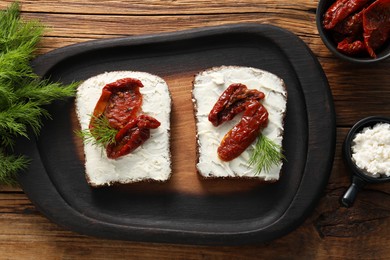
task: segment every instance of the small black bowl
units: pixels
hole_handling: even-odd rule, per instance
[[[356,165],[352,159],[352,153],[351,149],[352,141],[357,133],[361,132],[365,127],[371,127],[379,123],[390,123],[390,118],[382,116],[372,116],[363,119],[356,123],[350,130],[347,135],[343,144],[343,153],[344,159],[347,165],[352,172],[352,184],[341,199],[341,204],[346,207],[351,207],[356,197],[357,193],[365,184],[370,183],[381,183],[390,181],[390,177],[373,177],[367,174],[367,172]]]
[[[336,0],[320,0],[318,4],[316,15],[316,22],[318,31],[321,38],[323,42],[332,53],[336,56],[343,60],[354,63],[361,64],[369,64],[384,60],[390,56],[390,39],[384,44],[377,53],[377,58],[372,58],[368,56],[361,57],[357,57],[349,56],[338,51],[337,48],[337,44],[334,40],[332,36],[332,32],[323,28],[322,23],[324,14],[328,9]]]

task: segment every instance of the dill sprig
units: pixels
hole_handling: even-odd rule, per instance
[[[34,134],[38,135],[42,125],[42,118],[50,118],[50,113],[41,106],[43,106],[51,103],[55,100],[64,99],[75,95],[77,83],[64,86],[59,83],[54,83],[47,80],[42,80],[34,72],[30,65],[31,58],[34,58],[36,47],[42,36],[45,29],[44,25],[37,21],[23,21],[20,17],[20,9],[19,5],[16,1],[6,9],[0,11],[0,184],[11,184],[15,183],[14,177],[18,171],[25,169],[28,165],[28,159],[22,156],[16,155],[12,152],[17,138],[21,137],[28,138],[30,128]]]
[[[29,161],[30,160],[23,156],[7,155],[2,151],[0,149],[0,183],[7,185],[15,186],[17,184],[16,179],[16,175],[21,171],[26,169],[29,162]]]
[[[35,47],[40,40],[42,36],[45,29],[44,25],[38,21],[32,20],[25,22],[20,20],[20,7],[18,2],[14,2],[5,10],[0,11],[0,52],[5,53],[23,47],[24,50],[28,50],[29,57],[34,53]]]
[[[83,139],[84,143],[90,143],[99,147],[105,148],[108,144],[115,143],[115,137],[118,131],[117,129],[111,127],[109,123],[109,121],[106,116],[102,116],[98,118],[96,116],[95,118],[92,130],[88,129],[87,129],[76,131],[76,135]],[[91,117],[94,117],[92,114]]]
[[[277,165],[279,163],[283,160],[285,160],[285,156],[283,154],[282,147],[274,142],[270,139],[262,134],[261,133],[257,140],[253,151],[250,156],[249,163],[250,166],[254,166],[255,170],[255,175],[260,174],[261,171],[269,172],[269,171],[273,165]]]
[[[48,117],[49,115],[47,111],[43,109],[33,102],[29,102],[25,103],[21,102],[19,103],[10,105],[7,109],[0,111],[0,140],[2,145],[12,148],[14,144],[16,136],[20,136],[28,138],[28,128],[31,128],[34,133],[38,134],[40,129],[42,126],[42,117]]]
[[[35,104],[39,106],[47,105],[51,103],[55,100],[63,100],[67,98],[75,95],[78,84],[77,82],[72,83],[67,85],[63,85],[57,82],[51,82],[46,79],[41,80],[35,79],[36,80],[26,81],[23,85],[23,87],[15,90],[15,94],[20,100],[24,100]]]

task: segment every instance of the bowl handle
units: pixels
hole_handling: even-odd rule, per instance
[[[341,199],[341,204],[345,207],[350,207],[352,206],[355,199],[359,190],[365,185],[365,181],[360,178],[356,176],[353,176],[352,178],[352,182],[350,186],[346,192],[345,192],[343,197]]]

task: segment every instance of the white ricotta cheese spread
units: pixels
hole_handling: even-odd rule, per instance
[[[386,123],[378,123],[372,127],[368,127],[364,128],[361,132],[356,134],[352,141],[352,147],[351,145],[352,154],[352,158],[356,165],[360,168],[366,171],[368,175],[375,177],[390,176],[390,124]]]
[[[131,153],[114,160],[107,158],[106,150],[89,143],[84,143],[85,163],[87,178],[90,184],[94,186],[109,185],[115,183],[127,183],[145,180],[150,180],[165,181],[170,177],[171,171],[170,145],[170,123],[171,99],[167,85],[165,81],[159,77],[143,72],[119,71],[117,72],[109,72],[98,75],[88,79],[78,87],[76,98],[76,110],[80,125],[82,130],[87,129],[96,104],[100,97],[102,92],[102,88],[108,83],[114,82],[119,79],[128,77],[139,79],[145,86],[139,89],[143,97],[143,102],[141,108],[143,113],[151,116],[157,119],[161,124],[157,129],[151,129],[150,133],[150,137],[146,142]]]
[[[256,175],[253,167],[250,167],[248,161],[256,141],[242,153],[239,157],[227,162],[219,159],[217,152],[218,147],[222,139],[229,130],[241,120],[241,114],[234,117],[234,119],[216,127],[208,120],[208,115],[216,102],[224,90],[234,83],[241,83],[245,85],[250,89],[256,89],[264,93],[265,97],[262,103],[267,110],[269,114],[267,127],[263,129],[262,134],[274,141],[277,145],[282,145],[284,126],[284,119],[286,108],[287,94],[283,80],[269,72],[254,68],[231,66],[224,66],[204,71],[195,76],[193,94],[193,100],[195,108],[199,159],[197,165],[198,172],[205,177],[245,177],[258,178],[267,181],[273,181],[278,180],[283,162],[273,166],[268,172],[263,171]]]

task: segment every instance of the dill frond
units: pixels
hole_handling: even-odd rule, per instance
[[[256,175],[263,171],[268,172],[272,166],[277,164],[286,159],[283,154],[282,147],[278,145],[271,140],[265,136],[261,134],[258,138],[256,142],[254,150],[250,156],[249,163],[250,166],[254,166]]]
[[[25,48],[26,47],[22,46],[18,48],[7,52],[0,53],[0,82],[2,85],[19,84],[21,79],[28,78],[37,78],[37,75],[33,73],[32,69],[29,63],[30,60],[29,55],[30,50]]]
[[[94,126],[92,130],[88,129],[77,131],[76,130],[76,135],[83,139],[84,143],[90,143],[93,145],[104,148],[105,147],[109,144],[111,143],[115,143],[115,137],[118,132],[118,130],[111,127],[109,123],[109,121],[105,116],[101,116],[101,117],[95,119]],[[91,117],[95,117],[92,114]]]
[[[11,133],[4,130],[5,129],[0,129],[0,145],[3,147],[7,147],[11,149],[12,150],[15,144],[15,135],[11,134]]]
[[[36,104],[40,106],[42,105],[46,105],[51,103],[55,100],[63,100],[67,98],[75,95],[78,83],[72,83],[68,85],[64,86],[62,84],[54,82],[50,82],[47,80],[33,80],[24,84],[22,88],[15,90],[15,95],[21,100],[27,100],[32,101]]]
[[[27,129],[30,128],[37,136],[42,126],[42,117],[50,117],[49,113],[45,110],[41,108],[33,102],[29,102],[25,103],[14,104],[2,111],[0,111],[0,142],[4,147],[8,147],[12,149],[16,138],[20,136],[22,137],[29,138]]]
[[[30,50],[28,57],[32,59],[33,52],[37,43],[39,42],[42,36],[45,29],[43,25],[38,21],[33,20],[27,21],[20,21],[20,7],[18,3],[14,1],[7,9],[0,12],[0,52],[6,52],[17,49],[22,46],[26,49]]]
[[[10,106],[15,99],[16,101],[16,98],[15,93],[11,90],[9,86],[5,85],[2,85],[0,82],[0,111],[1,111]]]
[[[23,156],[7,155],[2,151],[0,149],[0,183],[7,185],[15,186],[17,183],[16,179],[16,175],[21,171],[26,169],[29,163],[29,159]]]

